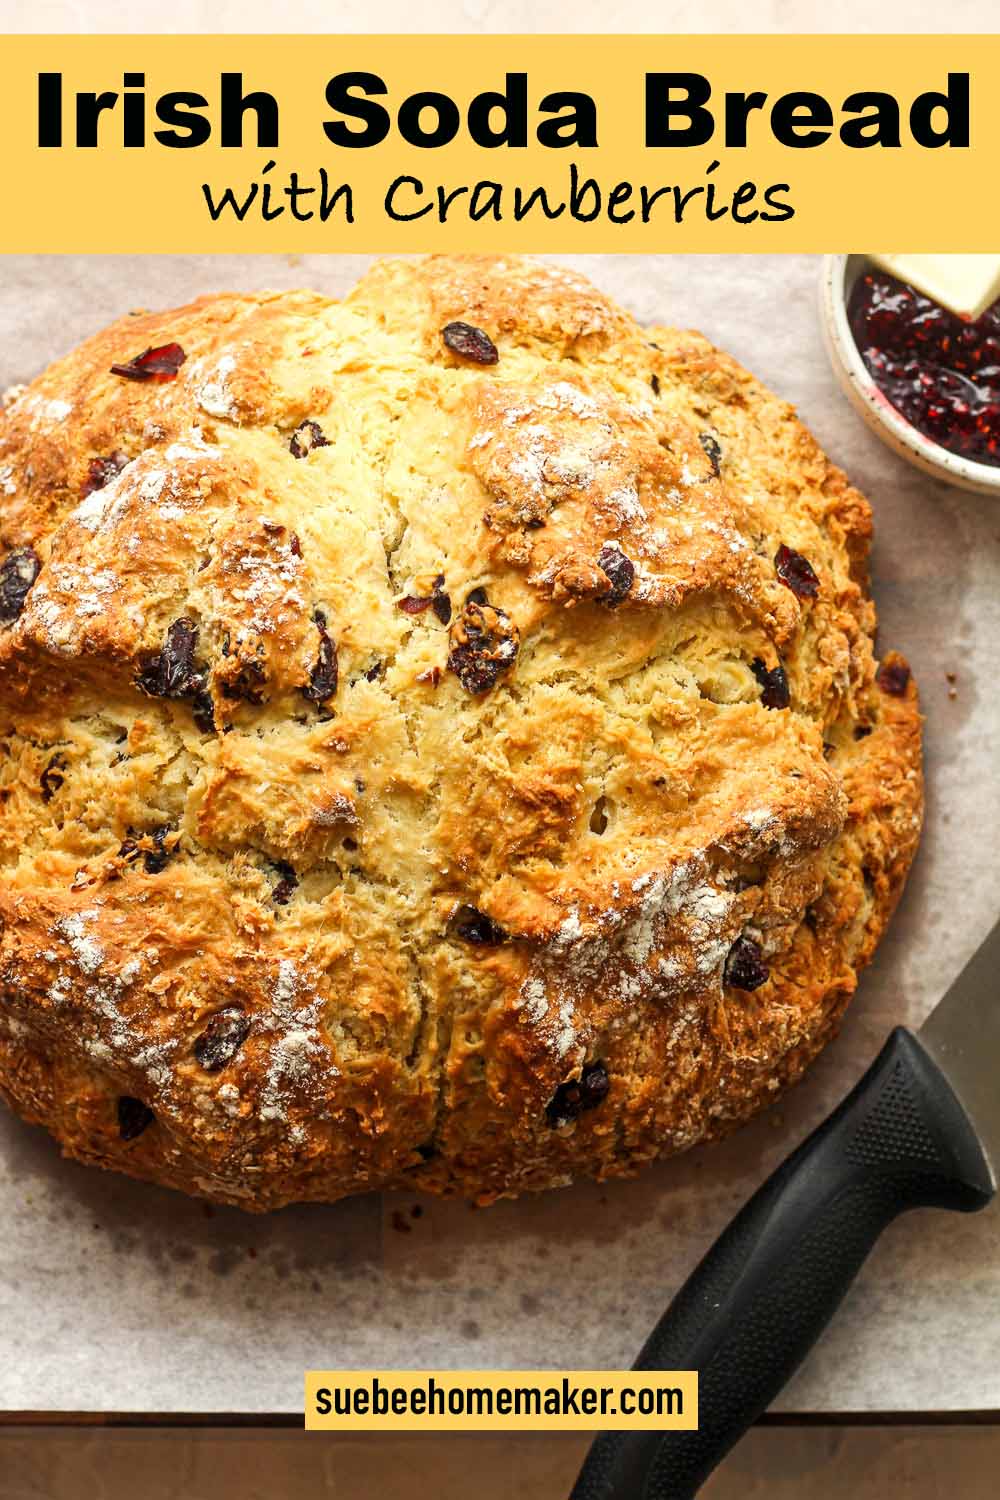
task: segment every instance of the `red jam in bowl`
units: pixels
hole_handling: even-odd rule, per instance
[[[849,322],[856,345],[876,385],[907,421],[939,446],[973,461],[1000,466],[1000,300],[974,321],[963,320],[906,284],[874,268],[856,280],[848,305]]]

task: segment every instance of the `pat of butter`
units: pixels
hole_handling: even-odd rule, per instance
[[[977,319],[1000,295],[1000,256],[983,254],[906,255],[872,254],[869,259],[898,279],[906,282],[963,318]]]

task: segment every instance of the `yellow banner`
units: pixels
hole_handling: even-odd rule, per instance
[[[29,252],[382,251],[847,251],[881,244],[912,252],[991,252],[1000,244],[995,183],[1000,122],[1000,36],[896,36],[372,36],[68,36],[4,38],[0,64],[0,125],[5,148],[0,250]]]
[[[307,1430],[379,1430],[470,1431],[696,1429],[698,1424],[697,1372],[508,1370],[488,1371],[337,1370],[308,1372],[305,1377],[305,1426]]]

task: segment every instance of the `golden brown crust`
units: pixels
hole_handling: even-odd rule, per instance
[[[876,679],[866,567],[871,512],[784,404],[697,334],[640,328],[579,277],[525,260],[442,257],[377,266],[341,305],[308,293],[207,298],[175,312],[124,319],[51,368],[0,411],[0,555],[39,575],[0,632],[1,1090],[19,1113],[50,1128],[70,1155],[255,1210],[402,1183],[487,1200],[588,1174],[610,1176],[729,1129],[794,1081],[832,1034],[896,902],[919,836],[922,803],[918,698],[901,657],[889,656]],[[187,357],[173,380],[128,380],[109,368],[175,340]],[[475,364],[444,345],[440,329],[457,320],[483,330],[498,350],[495,364]],[[783,581],[775,562],[782,545],[799,556]]]

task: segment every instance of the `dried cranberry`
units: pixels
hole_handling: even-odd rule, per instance
[[[298,884],[298,878],[293,867],[285,861],[275,861],[273,866],[275,873],[279,877],[272,890],[272,899],[276,905],[287,905]]]
[[[94,456],[89,461],[87,478],[81,490],[81,495],[84,499],[91,494],[107,486],[129,462],[128,456],[116,449],[112,454],[105,456]]]
[[[193,720],[197,728],[204,733],[214,733],[217,727],[215,717],[214,701],[210,692],[206,686],[202,685],[196,688],[192,701],[192,710]],[[204,678],[200,676],[192,680],[191,687],[197,682],[204,683]]]
[[[762,689],[760,700],[763,706],[768,709],[786,709],[790,703],[790,694],[786,671],[780,664],[768,669],[762,659],[756,657],[751,664],[751,669]]]
[[[441,574],[440,580],[435,582],[435,589],[432,599],[432,606],[434,614],[442,625],[447,625],[451,622],[452,610],[450,595],[443,590],[444,578]]]
[[[132,1096],[120,1096],[117,1102],[117,1116],[120,1140],[127,1142],[133,1140],[142,1134],[156,1120],[153,1111],[142,1101]]]
[[[204,1030],[194,1042],[195,1057],[202,1068],[209,1073],[219,1072],[230,1063],[248,1036],[250,1028],[250,1019],[239,1005],[230,1005],[215,1013]]]
[[[557,1127],[568,1124],[583,1112],[597,1107],[609,1093],[610,1081],[605,1065],[598,1061],[584,1066],[580,1079],[566,1082],[560,1085],[546,1107],[546,1114],[550,1124]]]
[[[308,684],[300,690],[309,701],[323,703],[335,694],[338,686],[338,660],[335,644],[326,629],[326,618],[321,611],[315,610],[313,618],[320,636],[317,660],[311,670]]]
[[[289,446],[289,450],[296,459],[305,458],[308,454],[316,449],[330,445],[321,428],[317,422],[311,419],[307,419],[301,423],[292,435]]]
[[[169,625],[162,650],[149,660],[138,676],[138,686],[151,697],[182,698],[189,694],[194,674],[194,655],[198,637],[197,629],[189,618],[182,617]]]
[[[55,793],[63,786],[65,778],[62,773],[67,764],[65,757],[57,754],[51,758],[39,777],[42,799],[46,803],[50,802]]]
[[[721,473],[722,450],[720,444],[714,436],[706,431],[698,435],[700,443],[712,466],[714,477],[719,477]]]
[[[505,942],[507,935],[503,928],[485,913],[470,905],[464,905],[459,908],[454,917],[454,930],[457,936],[474,945],[481,946],[497,946]]]
[[[128,830],[129,837],[120,844],[118,851],[118,857],[127,864],[132,864],[138,858],[139,852],[137,844],[135,840],[134,830],[130,827]]]
[[[726,984],[746,992],[753,992],[768,980],[770,971],[764,960],[760,947],[753,939],[742,936],[735,941],[730,950],[724,966],[724,979]]]
[[[152,380],[163,381],[175,378],[186,357],[184,350],[178,343],[173,342],[157,347],[150,347],[126,363],[111,365],[111,373],[125,378],[140,381]]]
[[[597,561],[600,568],[611,582],[610,592],[603,596],[602,602],[610,606],[616,606],[627,596],[633,585],[635,577],[635,568],[632,562],[619,547],[608,544],[601,548]]]
[[[779,579],[799,598],[815,598],[819,591],[819,580],[809,561],[802,554],[781,543],[775,557],[775,568]]]
[[[431,594],[424,596],[407,596],[397,602],[397,607],[404,612],[413,615],[421,613],[430,608],[441,623],[447,625],[451,618],[451,605],[450,596],[443,591],[444,575],[439,573],[434,579]]]
[[[463,322],[455,321],[446,325],[441,331],[444,342],[451,352],[462,358],[481,365],[492,365],[498,362],[498,352],[492,340],[483,330]]]
[[[500,676],[513,666],[519,647],[519,636],[516,625],[503,610],[486,602],[485,591],[476,591],[482,593],[483,603],[473,602],[471,594],[462,613],[450,628],[450,648],[446,666],[457,676],[465,691],[474,695],[485,693],[494,687]]]
[[[152,847],[142,848],[134,829],[129,827],[128,836],[118,849],[118,856],[124,863],[132,865],[142,856],[146,872],[152,874],[161,873],[170,858],[176,851],[176,844],[168,847],[166,841],[169,834],[174,831],[169,825],[164,825],[147,835]]]
[[[145,872],[149,874],[157,874],[163,871],[172,855],[176,852],[176,844],[168,847],[166,842],[168,834],[172,831],[169,826],[165,825],[155,829],[151,835],[152,847],[143,851]]]
[[[162,650],[147,660],[136,679],[139,689],[151,696],[177,699],[191,698],[194,723],[203,733],[214,733],[216,728],[214,705],[205,672],[196,669],[195,654],[198,638],[198,629],[188,617],[182,617],[168,627]]]
[[[597,1106],[607,1095],[610,1089],[610,1080],[605,1065],[599,1061],[584,1066],[580,1082],[583,1098],[583,1107],[589,1109]]]
[[[660,392],[660,383],[659,376],[654,372],[650,377],[650,384],[654,395],[659,396]]]
[[[0,623],[11,623],[21,615],[28,594],[41,568],[40,560],[32,548],[27,547],[11,551],[0,566]]]
[[[882,691],[893,696],[905,696],[910,681],[911,673],[909,666],[903,661],[899,659],[893,659],[883,663],[879,669],[876,680]]]

